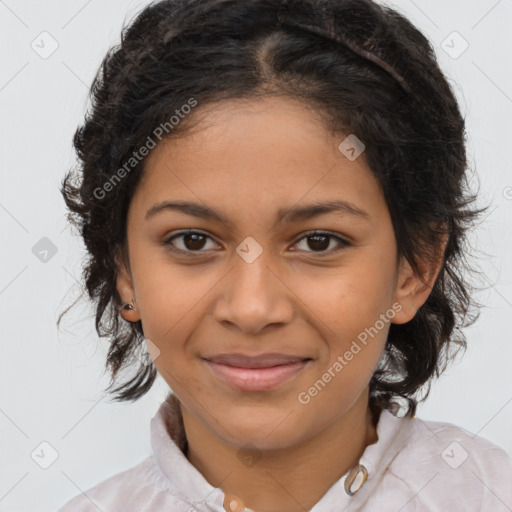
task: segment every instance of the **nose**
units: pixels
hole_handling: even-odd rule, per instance
[[[282,326],[290,322],[293,317],[294,310],[292,300],[293,294],[280,275],[278,271],[271,267],[269,259],[261,254],[257,259],[249,263],[242,258],[237,256],[233,267],[222,281],[218,290],[219,295],[214,308],[214,316],[217,321],[231,327],[235,326],[246,334],[258,334],[272,326]]]

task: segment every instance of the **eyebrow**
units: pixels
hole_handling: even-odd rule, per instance
[[[363,219],[370,220],[370,215],[365,211],[350,202],[343,200],[332,200],[324,202],[317,202],[303,206],[296,206],[279,209],[277,217],[277,222],[283,222],[290,223],[307,220],[322,215],[335,212],[344,214]],[[199,218],[216,221],[223,223],[229,227],[232,227],[232,222],[224,215],[205,205],[186,201],[164,201],[155,205],[146,212],[145,219],[147,220],[156,215],[165,211],[176,211]]]

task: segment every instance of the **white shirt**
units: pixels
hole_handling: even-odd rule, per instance
[[[366,467],[368,478],[352,496],[348,495],[344,485],[348,472],[339,479],[313,507],[311,512],[512,512],[512,460],[503,449],[452,424],[397,417],[387,410],[382,410],[377,427],[378,442],[366,447],[359,463]],[[161,405],[150,426],[153,454],[132,468],[115,475],[68,502],[59,512],[196,512],[224,512],[224,491],[211,485],[184,455],[186,440],[179,403],[174,394]],[[359,476],[351,488],[357,487],[361,480]]]

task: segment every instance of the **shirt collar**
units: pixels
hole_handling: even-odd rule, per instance
[[[184,501],[191,504],[198,510],[209,510],[215,512],[226,512],[223,505],[225,496],[221,488],[213,487],[188,460],[185,455],[187,443],[181,412],[181,405],[175,394],[171,393],[161,405],[151,422],[151,441],[154,457],[165,479],[166,486]],[[330,510],[345,510],[349,512],[359,507],[365,502],[379,482],[388,466],[407,441],[411,433],[413,421],[407,418],[398,418],[387,410],[382,410],[377,426],[378,442],[367,446],[359,462],[366,468],[368,475],[367,480],[353,496],[347,495],[344,485],[348,472],[339,479],[314,506],[310,512],[324,512]]]

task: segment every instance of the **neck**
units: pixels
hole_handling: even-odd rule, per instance
[[[188,443],[187,458],[198,470],[211,485],[222,488],[227,496],[233,495],[243,502],[245,507],[258,512],[300,512],[311,509],[335,483],[348,471],[357,464],[367,446],[377,441],[376,426],[373,421],[373,416],[368,405],[368,393],[363,393],[357,403],[347,412],[315,435],[292,447],[262,452],[257,464],[249,466],[242,465],[238,456],[240,448],[227,443],[210,430],[202,421],[197,419],[182,403],[182,415]]]

